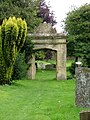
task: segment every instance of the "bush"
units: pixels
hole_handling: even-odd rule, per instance
[[[16,57],[18,54],[25,41],[25,39],[27,31],[27,26],[26,22],[21,19],[22,18],[17,18],[17,19],[14,17],[9,17],[9,19],[5,19],[2,24],[0,28],[0,75],[1,73],[0,78],[0,84],[11,84],[11,77],[13,72],[13,68],[16,58]]]
[[[73,78],[75,75],[75,62],[73,62],[69,68],[70,74],[71,74],[71,78]]]
[[[25,62],[25,54],[23,53],[19,53],[16,59],[13,70],[12,79],[15,80],[19,80],[25,78],[26,78],[27,72],[27,64]]]

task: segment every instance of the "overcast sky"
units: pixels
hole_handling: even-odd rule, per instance
[[[56,26],[58,32],[62,32],[63,30],[61,26],[63,24],[62,21],[63,19],[64,21],[64,17],[65,18],[67,13],[73,9],[73,5],[75,7],[81,7],[79,6],[83,5],[87,3],[90,3],[90,0],[46,0],[47,5],[50,4],[51,8],[52,11],[53,9],[57,22],[58,22]]]

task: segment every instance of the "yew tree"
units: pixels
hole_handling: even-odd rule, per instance
[[[27,25],[24,19],[23,21],[21,18],[17,18],[17,19],[14,17],[9,17],[9,19],[4,19],[2,25],[0,27],[0,84],[10,84],[11,82],[11,78],[13,71],[13,67],[16,57],[18,54],[20,50],[24,44],[26,36],[27,30]]]

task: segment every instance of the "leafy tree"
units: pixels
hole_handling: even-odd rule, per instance
[[[39,10],[39,6],[38,8],[39,4],[39,1],[41,0],[0,0],[0,23],[1,25],[4,18],[9,18],[9,16],[12,16],[21,17],[21,18],[26,20],[29,32],[33,32],[34,28],[39,25],[40,22],[42,21],[41,18],[37,17],[37,13]]]
[[[71,56],[75,56],[76,58],[80,57],[84,63],[84,65],[90,67],[90,46],[89,48],[90,44],[90,4],[86,4],[84,5],[79,8],[72,10],[74,11],[69,12],[65,21],[65,29],[67,33],[68,39],[67,37],[68,45],[68,54]]]
[[[41,18],[37,16],[37,14],[39,10],[39,4],[40,0],[0,0],[0,23],[1,25],[4,18],[9,18],[9,16],[12,16],[21,17],[21,18],[26,20],[28,28],[28,32],[32,32],[31,33],[34,31],[35,27],[37,27],[40,23],[41,21],[42,23],[42,19]],[[27,41],[26,39],[24,46],[20,52],[25,51],[25,61],[27,62],[29,58],[30,54],[32,54],[33,50],[32,51],[33,45],[31,41],[31,38],[26,37]],[[14,67],[13,75],[12,78],[17,79],[17,77],[20,78],[22,77],[19,77],[21,73],[20,72],[22,68],[22,64],[21,66],[20,62],[17,62],[18,60],[22,62],[21,57],[22,57],[21,54],[19,54],[17,59],[16,60]],[[25,66],[24,63],[23,65]]]
[[[33,49],[34,46],[32,42],[32,38],[30,38],[27,34],[26,39],[26,40],[23,47],[22,48],[20,52],[22,53],[25,52],[25,62],[28,63],[29,59],[30,59],[33,52],[34,52]]]
[[[27,25],[25,21],[20,18],[17,18],[17,19],[14,17],[9,17],[9,19],[7,19],[3,20],[3,22],[0,28],[0,54],[1,52],[0,57],[0,84],[7,84],[5,83],[10,84],[11,82],[11,78],[13,71],[13,67],[16,57],[19,52],[25,41],[26,34],[27,32]]]
[[[45,0],[41,0],[40,3],[40,7],[39,5],[40,12],[39,10],[38,16],[42,18],[43,20],[43,22],[45,22],[49,23],[53,26],[57,23],[55,19],[53,11],[51,13],[50,8],[50,6],[48,4],[47,6]]]

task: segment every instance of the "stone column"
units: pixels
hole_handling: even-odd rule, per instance
[[[66,44],[62,44],[56,47],[58,47],[58,48],[56,62],[56,76],[57,80],[66,80]]]
[[[36,70],[35,61],[35,56],[34,53],[28,63],[29,64],[29,68],[27,72],[27,75],[29,79],[35,79]]]

